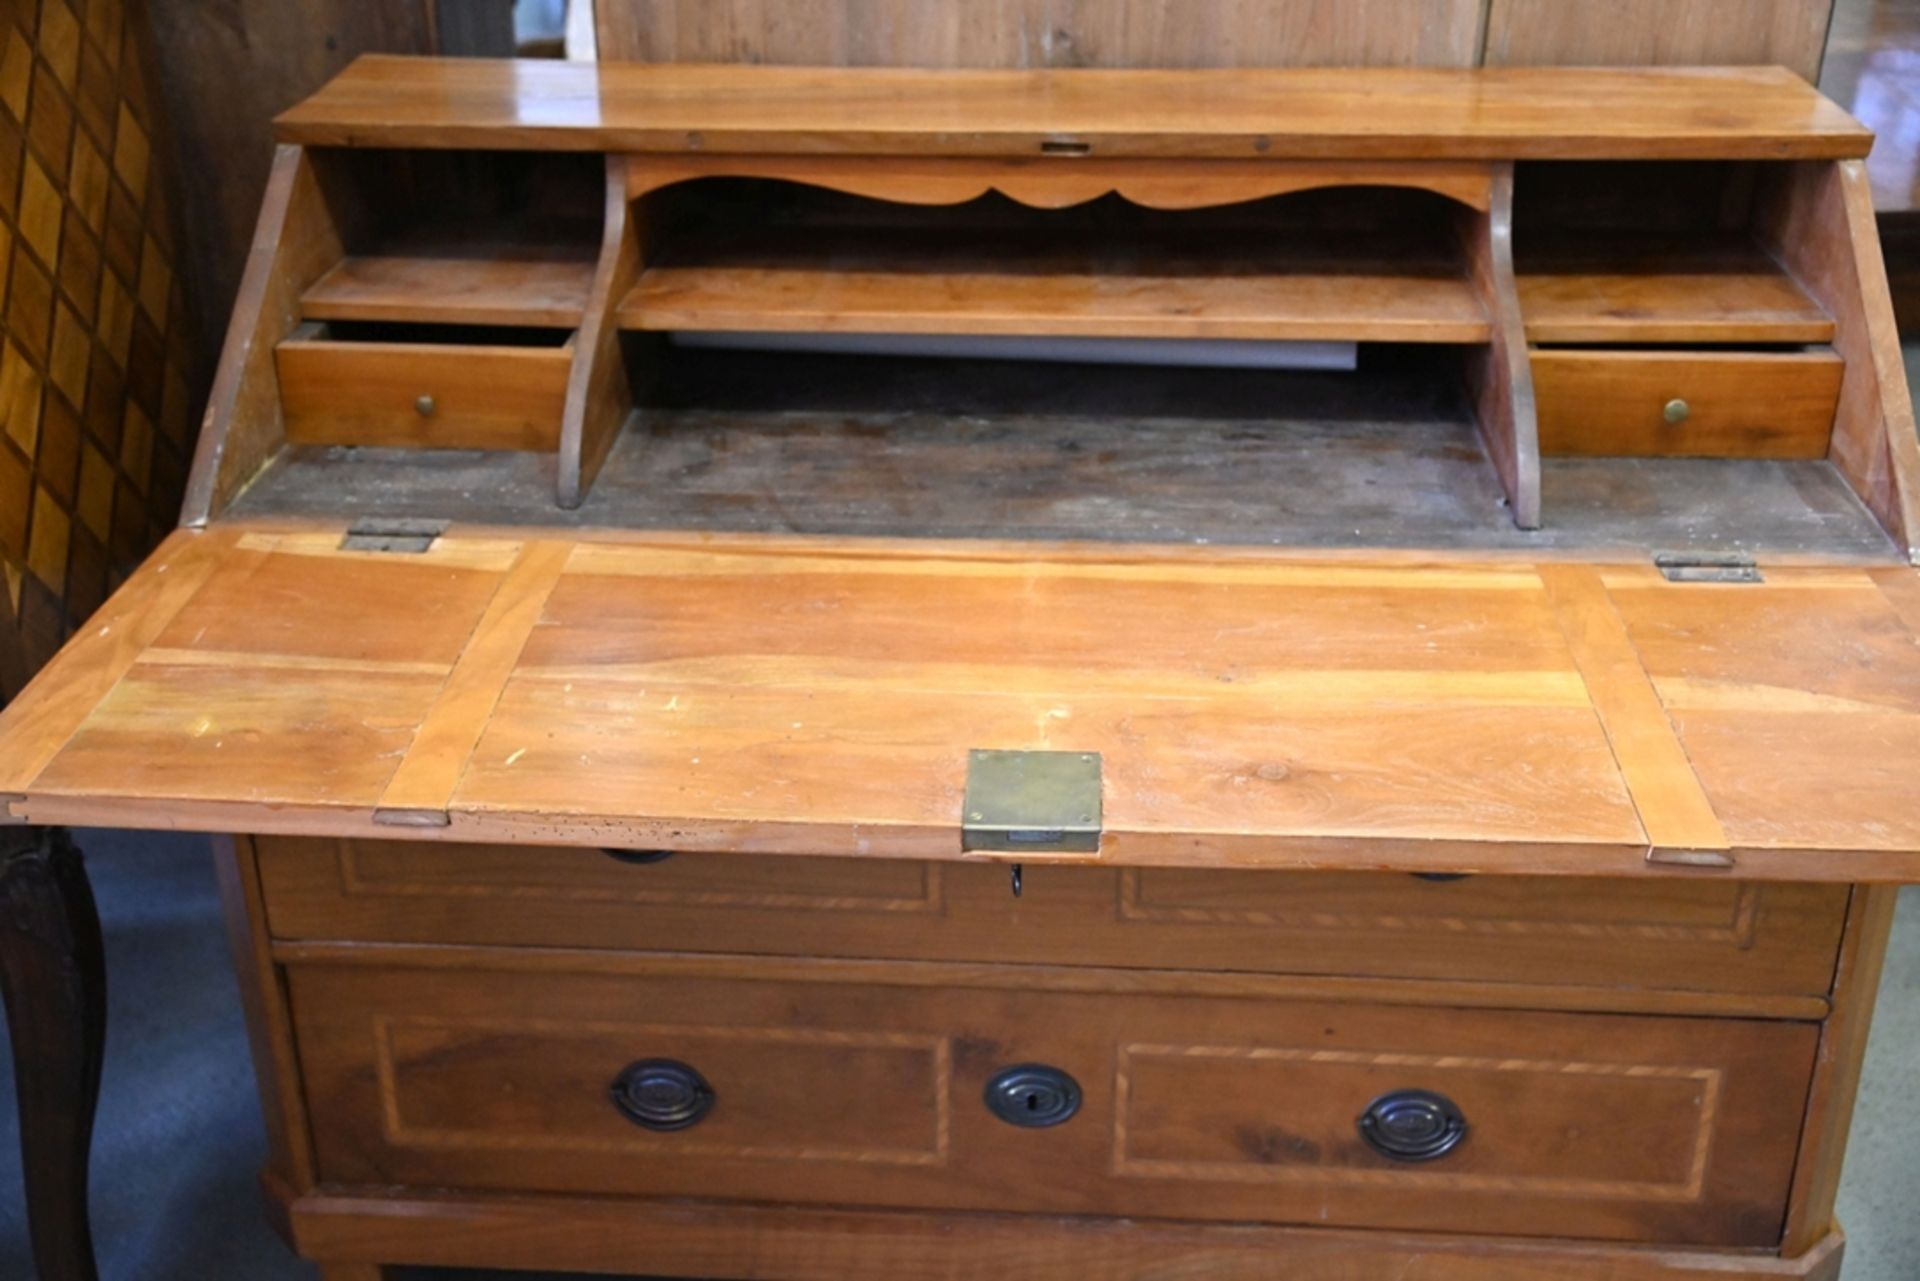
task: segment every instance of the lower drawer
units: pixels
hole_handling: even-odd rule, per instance
[[[1649,878],[1642,881],[1483,877],[1438,881],[1394,874],[1028,867],[1017,901],[1001,865],[686,853],[639,864],[593,849],[261,838],[257,842],[271,932],[286,939],[525,945],[964,961],[990,961],[1548,983],[1819,996],[1830,989],[1847,896],[1846,887]]]
[[[540,973],[298,963],[289,968],[291,1004],[321,1179],[338,1184],[655,1195],[1288,1223],[1762,1247],[1778,1241],[1816,1039],[1812,1024],[1522,1013],[1030,990],[1016,974],[952,989],[792,980],[774,963],[718,962],[668,975],[641,966],[554,969],[544,961]],[[1037,1076],[1007,1086],[1007,1120],[986,1105],[1000,1074],[1033,1064],[1067,1073],[1077,1092]]]
[[[1542,455],[1703,457],[1822,458],[1827,454],[1844,365],[1833,351],[1756,352],[1536,349],[1531,356]]]

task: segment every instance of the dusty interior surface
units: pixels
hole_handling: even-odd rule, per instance
[[[1454,352],[1365,347],[1355,374],[1231,371],[722,353],[669,348],[664,385],[629,425],[580,509],[555,507],[551,456],[473,451],[299,448],[275,464],[239,501],[234,516],[406,517],[549,526],[900,536],[1619,553],[1729,549],[1768,554],[1894,560],[1893,544],[1826,461],[1546,459],[1542,469],[1549,521],[1539,532],[1516,530],[1459,389]]]

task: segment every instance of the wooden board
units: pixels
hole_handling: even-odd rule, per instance
[[[1296,1273],[1344,1281],[1542,1281],[1839,1281],[1844,1240],[1834,1229],[1804,1254],[1785,1260],[1772,1253],[1603,1246],[1564,1240],[1515,1240],[1465,1236],[1180,1224],[1164,1220],[846,1210],[683,1200],[625,1201],[607,1198],[329,1190],[301,1197],[289,1206],[299,1249],[310,1258],[401,1261],[439,1266],[604,1271],[631,1268],[637,1259],[665,1274],[744,1276],[776,1257],[781,1281],[897,1281],[904,1275],[930,1274],[953,1281],[1136,1281],[1143,1276],[1203,1276],[1209,1281],[1274,1281],[1276,1264]]]
[[[602,536],[602,541],[453,532],[423,555],[341,552],[340,527],[227,526],[221,541],[177,535],[205,579],[174,584],[157,565],[134,577],[125,593],[154,600],[135,633],[88,634],[0,719],[0,791],[24,820],[864,856],[955,858],[967,749],[1004,746],[1103,753],[1106,863],[1631,874],[1660,852],[1701,853],[1757,879],[1888,879],[1915,874],[1920,808],[1905,780],[1920,758],[1920,651],[1868,570],[1768,568],[1763,586],[1667,585],[1649,568],[1621,566],[1595,574],[1605,591],[1552,589],[1532,562],[1055,546]],[[385,798],[417,741],[457,755],[427,774],[446,790]],[[1660,699],[1607,694],[1637,671],[1642,651]],[[1879,746],[1868,768],[1850,750],[1865,734]],[[1711,683],[1691,671],[1693,651],[1710,656]]]
[[[1776,262],[1751,243],[1725,233],[1688,237],[1586,231],[1555,237],[1549,232],[1522,238],[1517,254],[1518,287],[1528,338],[1535,343],[1825,343],[1834,337],[1834,322]]]
[[[607,0],[594,6],[598,56],[606,61],[786,63],[800,65],[884,65],[930,67],[1144,66],[1199,67],[1414,65],[1470,66],[1478,60],[1484,0],[1268,0],[1252,22],[1234,0],[1186,0],[1176,9],[1148,0],[996,0],[987,19],[964,5],[927,5],[918,0],[788,0],[771,7],[757,0],[712,0],[693,7],[672,0]]]
[[[737,962],[732,977],[519,970],[515,951],[481,968],[413,967],[402,951],[365,947],[367,964],[294,963],[287,968],[304,1084],[314,1111],[318,1178],[335,1186],[459,1187],[472,1190],[729,1197],[741,1200],[1104,1215],[1764,1247],[1778,1240],[1798,1136],[1773,1105],[1805,1093],[1818,1036],[1813,1024],[1750,1020],[1657,1018],[1026,989],[1013,969],[1002,980],[933,990],[886,981],[818,982],[776,959]],[[1360,1141],[1355,1121],[1377,1097],[1403,1088],[1437,1091],[1458,1106],[1470,1130],[1454,1152],[1420,1164],[1388,1160]],[[702,1073],[716,1097],[710,1116],[676,1132],[652,1132],[628,1121],[608,1090],[629,1063],[674,1059]],[[1049,1129],[1012,1127],[982,1106],[987,1080],[1017,1063],[1045,1063],[1071,1074],[1084,1094],[1078,1114]]]
[[[1381,237],[1320,234],[1273,245],[1250,236],[1200,237],[1201,244],[1132,241],[1103,250],[1087,248],[1085,234],[1030,236],[930,233],[876,227],[709,239],[672,248],[662,262],[645,270],[619,309],[620,323],[626,328],[660,330],[1033,334],[1084,336],[1484,343],[1489,324],[1459,265],[1432,251],[1400,254]]]
[[[300,315],[307,320],[393,321],[476,325],[577,327],[592,280],[594,257],[592,244],[539,246],[467,241],[437,252],[422,249],[348,255],[300,295]]]
[[[1036,155],[1061,145],[1095,154],[1367,159],[1474,158],[1825,158],[1865,156],[1869,132],[1801,80],[1784,70],[1342,69],[1187,71],[928,71],[915,69],[583,64],[367,56],[275,122],[280,140],[314,145],[990,155]]]
[[[1488,64],[1559,65],[1573,66],[1702,64],[1721,65],[1783,65],[1808,80],[1818,80],[1833,0],[1609,0],[1605,3],[1581,3],[1576,0],[1491,0],[1486,19],[1485,59]]]

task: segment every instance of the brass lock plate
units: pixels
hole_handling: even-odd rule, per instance
[[[963,850],[1044,855],[1052,853],[1097,853],[1101,835],[1101,759],[1098,753],[972,749],[969,758],[962,824]]]

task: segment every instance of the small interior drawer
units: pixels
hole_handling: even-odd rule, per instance
[[[1845,886],[1653,879],[1642,881],[1484,876],[1435,880],[1408,875],[1167,868],[1026,867],[1023,897],[1013,898],[1004,866],[869,859],[612,851],[577,848],[261,837],[256,841],[272,933],[285,939],[571,947],[1340,975],[1359,977],[1502,981],[1715,992],[1823,996],[1830,987],[1847,898]]]
[[[1818,1028],[1804,1023],[1418,1008],[1033,988],[1014,971],[956,986],[804,980],[773,959],[654,974],[643,964],[521,970],[507,952],[490,968],[296,962],[288,976],[320,1178],[334,1184],[729,1198],[1021,1212],[1120,1215],[1737,1246],[1777,1244]]]
[[[573,349],[572,331],[306,323],[276,347],[275,355],[287,438],[297,444],[346,445],[557,452]]]
[[[1542,455],[1589,456],[1730,457],[1808,459],[1826,456],[1844,365],[1833,351],[1596,350],[1535,348],[1531,354]]]

